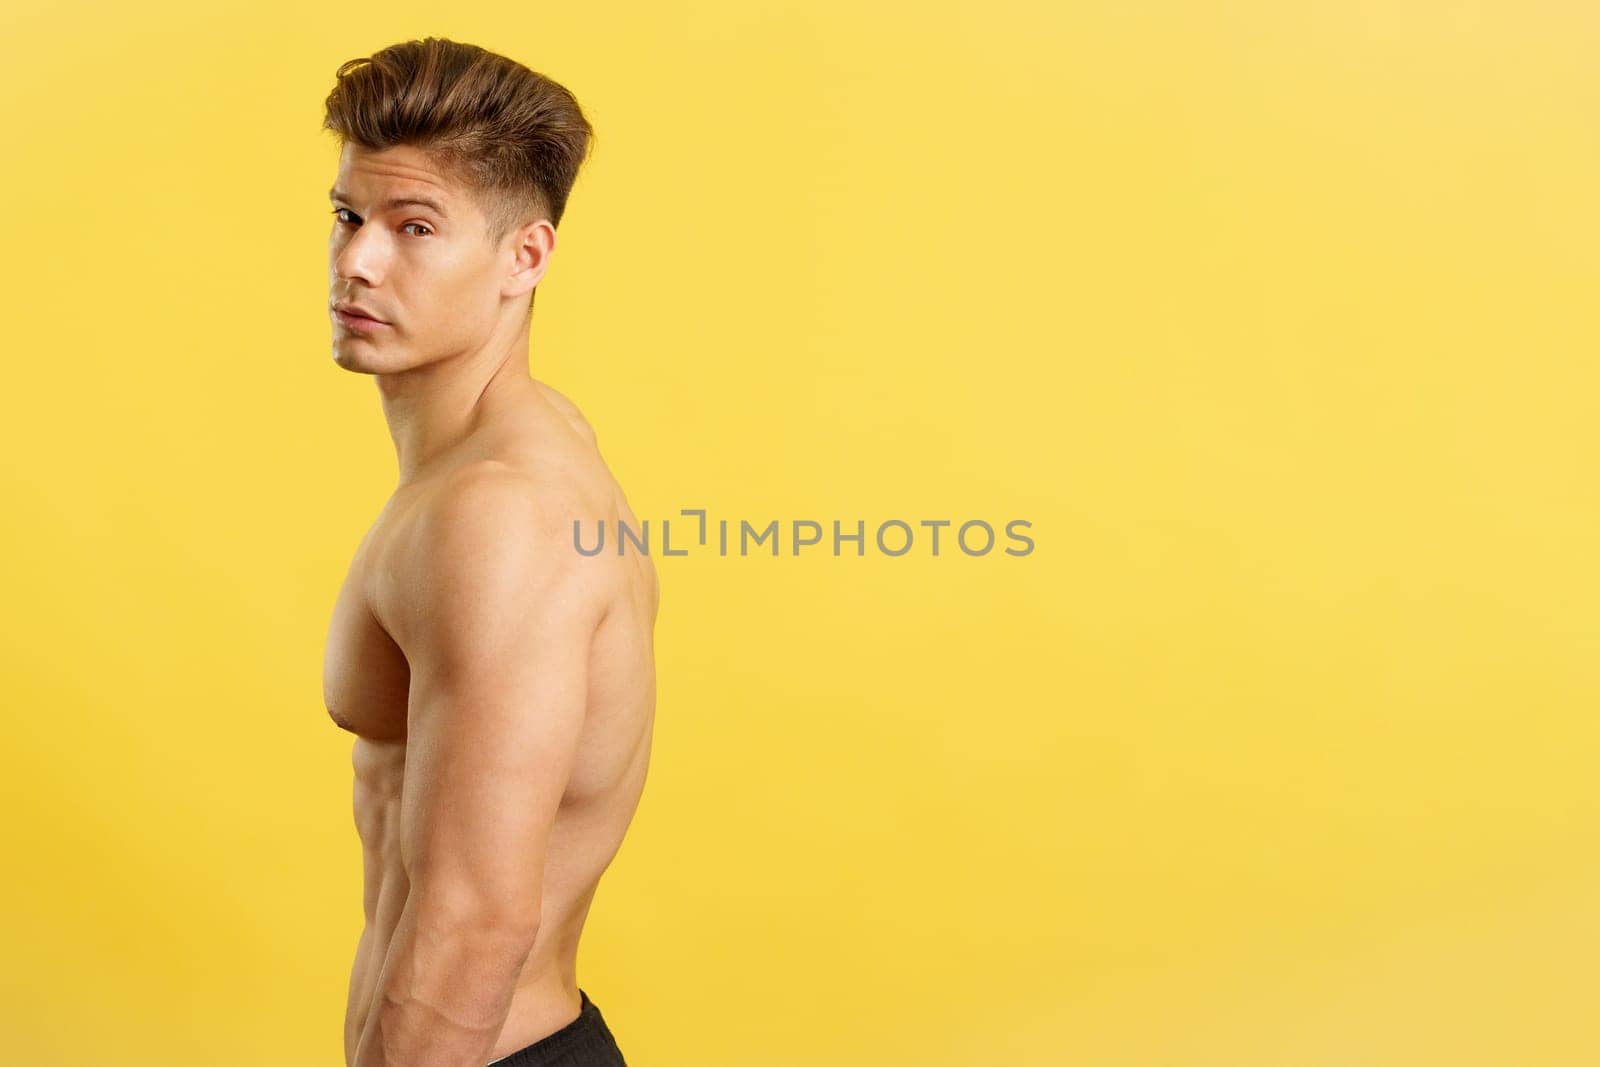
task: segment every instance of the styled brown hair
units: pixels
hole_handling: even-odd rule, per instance
[[[352,143],[374,151],[405,144],[425,150],[449,176],[472,189],[488,221],[487,237],[495,245],[517,226],[542,216],[558,227],[579,170],[591,151],[595,134],[573,95],[565,87],[513,60],[480,47],[443,38],[429,37],[395,44],[365,58],[348,60],[337,69],[335,87],[327,98],[322,128],[334,132],[343,144]]]

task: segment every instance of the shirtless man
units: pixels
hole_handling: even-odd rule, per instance
[[[353,1067],[480,1067],[485,1064],[624,1064],[607,1026],[575,976],[578,941],[600,877],[619,848],[646,781],[655,701],[653,630],[660,593],[651,560],[643,553],[583,555],[574,548],[573,522],[639,525],[597,450],[594,432],[572,402],[528,374],[530,294],[549,266],[565,190],[534,189],[538,210],[497,237],[494,200],[426,142],[366,122],[397,84],[425,98],[478,71],[505,72],[507,60],[434,39],[381,51],[366,70],[399,67],[403,80],[340,74],[326,125],[341,135],[328,275],[335,364],[374,377],[398,458],[399,482],[357,549],[332,613],[324,669],[325,702],[335,723],[354,734],[354,817],[364,856],[364,925],[350,976],[344,1056]],[[479,64],[421,61],[427,50]]]

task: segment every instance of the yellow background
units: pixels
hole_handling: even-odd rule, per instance
[[[657,734],[643,806],[592,910],[578,972],[634,1065],[1573,1065],[1600,1062],[1593,1014],[1600,935],[1594,413],[1600,14],[1580,3],[723,3],[606,5],[267,5],[9,3],[0,26],[5,244],[0,561],[5,722],[4,1059],[15,1064],[338,1064],[348,970],[361,924],[359,848],[350,815],[350,742],[321,707],[321,647],[338,580],[396,473],[373,383],[331,362],[325,245],[336,145],[317,125],[338,63],[412,36],[444,35],[506,53],[572,88],[599,131],[534,315],[533,370],[584,406],[638,514],[655,521],[696,506],[735,521],[1031,520],[1033,553],[663,558]]]

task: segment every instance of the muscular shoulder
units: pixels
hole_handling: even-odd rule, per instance
[[[564,512],[580,506],[571,488],[550,482],[542,482],[525,471],[499,460],[479,459],[445,475],[423,503],[417,517],[419,534],[425,544],[432,538],[442,538],[446,548],[455,537],[468,539],[486,537],[501,541],[515,541],[498,535],[515,530],[523,535],[547,533],[558,523]],[[432,547],[442,547],[436,540]]]
[[[576,552],[572,533],[574,521],[585,519],[585,504],[575,486],[541,482],[507,464],[484,459],[451,473],[420,502],[393,573],[397,583],[391,613],[402,648],[406,637],[492,632],[512,617],[532,611],[558,611],[571,622],[599,621],[615,582],[607,561]]]

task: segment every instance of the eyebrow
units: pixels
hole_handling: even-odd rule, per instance
[[[447,212],[443,206],[431,199],[417,195],[392,198],[380,205],[380,210],[386,210],[406,206],[420,206],[425,207],[444,217],[449,217]],[[330,189],[329,194],[330,201],[342,201],[349,202],[350,198],[337,189]]]

